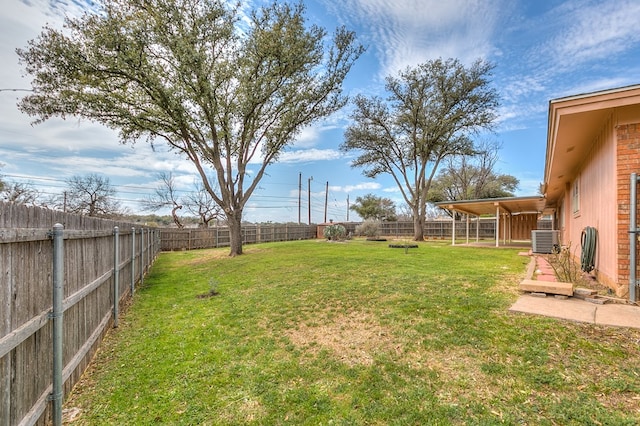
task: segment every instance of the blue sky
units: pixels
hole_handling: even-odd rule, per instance
[[[437,58],[457,58],[467,65],[480,57],[495,64],[493,84],[502,98],[496,132],[483,138],[498,141],[502,146],[497,171],[517,177],[520,182],[517,196],[535,195],[543,178],[546,145],[548,101],[560,97],[640,83],[640,2],[636,0],[361,0],[306,0],[308,22],[321,25],[331,31],[341,24],[355,32],[367,51],[354,66],[344,85],[346,94],[384,95],[384,77],[407,67]],[[114,132],[101,126],[77,119],[53,120],[31,127],[31,119],[16,109],[16,101],[24,92],[4,90],[0,92],[0,171],[7,180],[30,183],[45,193],[61,193],[70,176],[99,173],[108,177],[118,192],[117,198],[133,211],[139,211],[138,200],[150,194],[158,184],[157,173],[172,172],[181,190],[190,191],[197,177],[194,166],[159,145],[154,152],[143,140],[133,146],[120,144]],[[354,156],[339,152],[349,113],[349,107],[302,132],[296,143],[283,154],[279,163],[270,167],[258,190],[245,209],[245,220],[283,222],[309,219],[309,181],[312,222],[323,222],[327,197],[327,219],[347,220],[347,202],[369,193],[390,198],[399,205],[404,203],[393,181],[388,176],[370,180],[349,165]],[[45,22],[60,29],[64,15],[79,15],[87,4],[79,0],[4,0],[0,15],[0,89],[24,89],[30,87],[28,78],[23,77],[15,50],[37,36]],[[349,220],[359,220],[354,212],[349,212]],[[261,4],[256,0],[244,4]],[[299,175],[303,189],[299,192]]]

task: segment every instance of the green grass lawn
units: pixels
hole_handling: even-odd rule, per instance
[[[226,249],[162,253],[117,329],[108,334],[92,365],[66,403],[66,408],[79,407],[81,414],[74,424],[187,424],[192,425],[261,424],[445,425],[449,424],[580,425],[637,425],[640,417],[640,331],[579,324],[507,312],[518,296],[518,282],[523,278],[529,258],[517,255],[517,250],[457,247],[442,243],[421,243],[419,248],[409,250],[388,248],[388,243],[356,240],[340,244],[314,240],[245,246],[245,255],[229,259]],[[220,294],[202,298],[214,289]]]

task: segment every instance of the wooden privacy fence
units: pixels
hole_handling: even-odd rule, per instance
[[[118,308],[123,299],[132,295],[136,283],[142,281],[160,248],[158,229],[134,228],[132,224],[66,214],[45,209],[0,203],[0,425],[6,425],[61,424],[62,401],[85,369],[109,326],[117,323]]]
[[[221,247],[225,247],[230,245],[229,231],[228,227],[203,228],[185,229],[165,228],[160,230],[161,246],[162,251],[186,250]],[[242,238],[243,244],[298,240],[315,238],[316,225],[278,224],[270,224],[268,225],[243,225],[242,230]]]
[[[414,226],[413,221],[397,221],[393,222],[379,222],[380,237],[413,237],[414,233]],[[446,239],[451,238],[452,230],[452,220],[432,220],[426,222],[423,226],[424,237],[428,239]],[[470,224],[470,232],[474,237],[476,234],[476,227],[479,227],[478,234],[481,239],[495,238],[495,219],[491,218],[482,218],[478,221],[474,219]],[[456,221],[456,238],[463,238],[466,234],[466,221]],[[347,233],[356,234],[356,228],[362,222],[340,222],[341,225],[345,226]],[[318,233],[319,239],[322,235],[322,229]],[[328,224],[317,225],[322,228]]]
[[[161,251],[187,250],[208,248],[225,247],[230,245],[229,232],[228,227],[221,226],[202,229],[198,228],[188,229],[164,228],[160,230]],[[266,225],[244,225],[242,229],[243,244],[298,240],[322,238],[322,229],[329,224],[310,225],[302,224],[270,224]],[[413,221],[398,221],[396,222],[380,222],[380,236],[414,236]],[[425,238],[431,238],[440,239],[451,238],[452,224],[450,220],[427,221],[423,227]],[[478,236],[483,239],[495,238],[495,219],[489,218],[481,218],[480,221],[474,220],[470,223],[470,233],[475,236],[477,227],[479,226]],[[466,227],[466,221],[456,221],[456,237],[461,238],[465,237]],[[347,232],[355,235],[355,229],[361,222],[339,222],[346,228]]]
[[[203,229],[199,228],[189,229],[164,228],[160,230],[161,240],[161,251],[185,250],[222,247],[230,246],[229,230],[225,225]],[[244,225],[242,229],[242,236],[243,244],[322,238],[323,230],[328,224],[299,225],[295,224],[270,224],[266,225]],[[387,237],[412,237],[414,233],[413,221],[397,221],[379,223],[380,236]],[[426,222],[423,227],[425,239],[450,239],[452,235],[453,225],[451,220],[432,220]],[[473,237],[477,236],[481,239],[495,239],[495,218],[490,217],[478,219],[473,218],[469,223],[469,235]],[[466,220],[457,220],[455,226],[456,238],[464,238],[467,234]],[[338,222],[346,228],[347,233],[354,235],[356,228],[362,222]],[[543,220],[537,222],[538,229],[546,229],[551,227],[551,221]],[[530,232],[527,228],[527,232],[520,232],[512,239],[530,239]],[[527,226],[532,226],[528,221]]]
[[[451,238],[452,230],[452,220],[433,220],[424,222],[423,229],[424,238],[443,239]],[[414,232],[413,221],[401,221],[399,222],[383,222],[381,228],[381,235],[388,236],[413,236]],[[495,220],[482,218],[480,221],[474,220],[470,223],[470,233],[476,236],[476,227],[479,227],[479,237],[483,239],[495,237]],[[456,238],[463,238],[466,234],[466,221],[456,221]]]

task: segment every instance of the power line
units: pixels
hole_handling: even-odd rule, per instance
[[[311,191],[311,179],[309,179],[306,200],[301,197],[298,201],[298,194],[292,195],[269,195],[268,193],[274,191],[273,186],[290,186],[293,194],[294,186],[290,184],[274,183],[264,183],[267,188],[261,188],[261,192],[266,192],[267,194],[256,193],[251,196],[250,201],[244,208],[261,211],[288,211],[293,212],[295,208],[308,210],[310,220],[321,218],[323,213],[323,208],[326,203],[326,214],[334,218],[344,217],[344,213],[334,196],[330,204],[326,198],[326,192],[322,194]],[[37,176],[15,173],[5,173],[0,173],[0,177],[8,178],[15,181],[30,184],[44,197],[60,195],[68,185],[68,179],[46,176]],[[112,185],[116,192],[115,196],[110,197],[114,200],[132,206],[141,204],[152,192],[162,188],[136,184],[121,184],[119,185]],[[189,193],[188,188],[175,191],[181,193]],[[57,193],[56,189],[61,189]]]

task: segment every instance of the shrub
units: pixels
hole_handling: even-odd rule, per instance
[[[563,246],[557,250],[554,250],[553,254],[549,255],[548,260],[553,269],[558,280],[563,282],[578,283],[581,276],[580,268],[571,255],[571,243],[567,246]]]
[[[364,236],[370,238],[375,238],[379,236],[380,232],[380,225],[378,220],[367,219],[361,224],[356,227],[355,231],[356,235],[360,236]]]
[[[325,227],[323,233],[324,237],[330,240],[343,240],[346,236],[346,228],[342,225],[337,224],[333,224]]]

